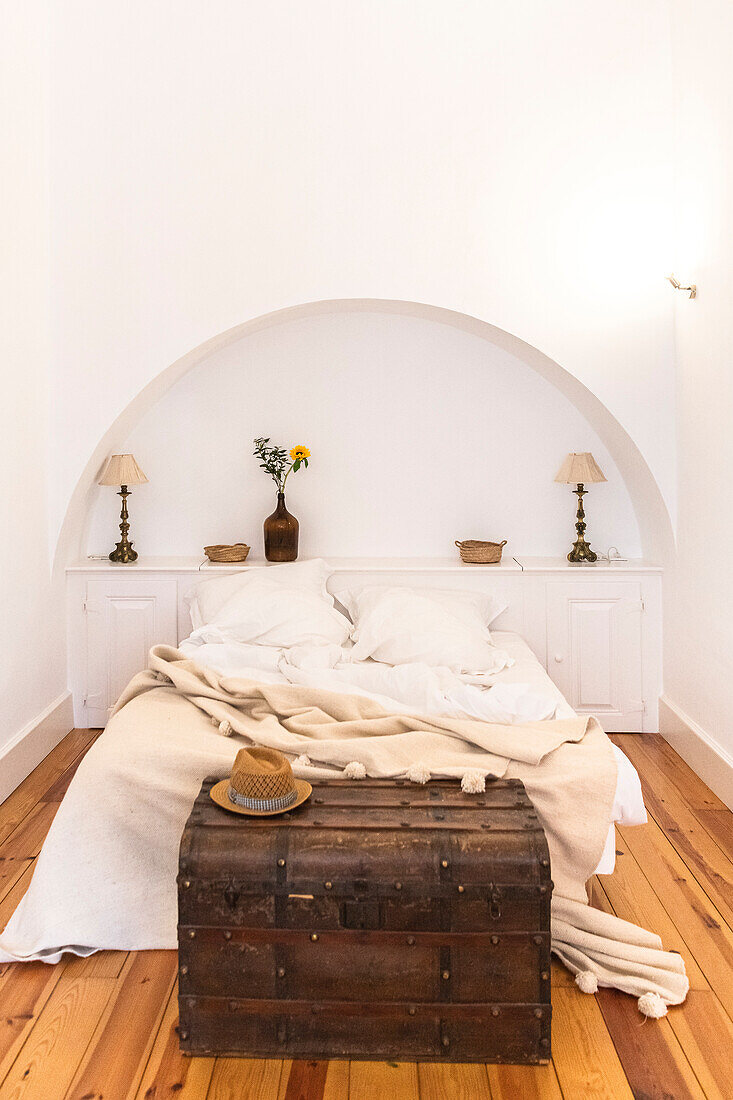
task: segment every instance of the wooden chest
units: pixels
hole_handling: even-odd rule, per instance
[[[488,784],[485,794],[465,795],[456,782],[434,781],[424,786],[390,780],[316,782],[311,799],[292,813],[259,818],[234,815],[214,804],[207,796],[214,779],[205,780],[182,836],[179,878],[180,1043],[184,1053],[257,1056],[538,1063],[550,1059],[550,863],[545,836],[521,782],[507,779]]]

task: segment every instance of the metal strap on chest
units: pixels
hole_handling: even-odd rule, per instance
[[[277,929],[286,927],[288,905],[288,893],[282,888],[287,884],[288,874],[288,827],[275,829],[275,843],[276,871],[275,878],[278,888],[274,901],[274,922]],[[285,963],[285,947],[276,941],[272,946],[273,964],[275,969],[274,984],[277,999],[288,999],[289,978]],[[286,1015],[275,1017],[277,1043],[282,1047],[286,1044],[288,1036]]]
[[[450,838],[450,834],[442,832],[438,834],[437,845],[439,880],[441,884],[452,883],[453,877]],[[438,988],[440,1001],[449,1002],[451,998],[452,975],[451,956],[451,949],[447,946],[442,946],[439,952],[439,977]],[[440,931],[445,932],[450,932],[452,927],[452,912],[453,898],[449,891],[443,892],[439,904],[440,920]],[[441,812],[439,805],[434,808],[435,815],[439,816]]]

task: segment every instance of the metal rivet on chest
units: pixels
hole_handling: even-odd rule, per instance
[[[462,885],[458,885],[458,887],[457,888],[459,893],[464,893],[465,891],[465,887]]]
[[[492,935],[491,938],[491,944],[496,946],[499,942],[499,937],[496,935]]]
[[[180,968],[180,973],[185,976],[188,972],[188,968],[189,969],[187,965],[182,965]]]
[[[285,977],[286,973],[286,972],[285,968],[281,966],[277,968],[277,977],[281,979]]]
[[[441,867],[445,869],[447,869],[449,865],[449,863],[447,859],[443,859],[442,861],[441,859]]]
[[[188,934],[191,939],[195,938],[196,934],[195,930],[191,929]]]
[[[498,1007],[492,1007],[491,1011],[491,1015],[494,1017],[498,1017],[500,1015],[500,1011]]]
[[[324,885],[326,890],[331,890],[332,888],[332,882],[328,881],[326,881]]]
[[[185,880],[183,883],[183,887],[187,889],[190,888],[191,884],[190,880]]]
[[[400,882],[395,882],[395,889],[397,890],[401,890],[402,888],[402,883]]]
[[[286,866],[286,860],[283,858],[279,858],[277,861],[277,866],[282,868]]]
[[[533,940],[534,944],[539,945],[541,945],[543,941],[543,937],[540,935],[535,935],[534,937],[533,935]]]
[[[442,973],[442,979],[446,981],[450,979],[450,971],[446,970],[445,969]]]
[[[227,940],[231,940],[232,936],[232,932],[229,930],[225,930],[224,933],[224,939]]]
[[[316,943],[319,939],[319,938],[318,934],[314,933],[313,932],[310,936],[311,941]]]

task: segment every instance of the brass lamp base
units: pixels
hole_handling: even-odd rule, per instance
[[[589,544],[584,537],[586,528],[583,504],[583,498],[585,491],[582,483],[578,483],[577,487],[574,491],[578,497],[578,505],[576,517],[576,525],[577,539],[567,557],[568,561],[572,563],[594,563],[598,560],[596,553],[592,551]]]
[[[128,520],[127,498],[130,494],[126,486],[122,485],[119,494],[122,500],[120,531],[121,531],[121,539],[116,545],[116,549],[109,554],[109,561],[121,564],[129,564],[137,560],[138,556],[127,536],[130,526]]]

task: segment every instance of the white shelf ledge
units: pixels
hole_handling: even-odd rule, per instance
[[[639,559],[610,564],[607,560],[591,564],[571,564],[564,558],[543,558],[517,555],[504,558],[498,565],[467,565],[456,558],[391,558],[371,557],[326,559],[334,573],[362,572],[393,573],[405,572],[448,573],[516,573],[523,572],[576,574],[586,571],[590,574],[662,573],[662,566]],[[140,573],[215,573],[234,572],[254,568],[268,568],[272,565],[262,559],[249,558],[243,563],[215,564],[199,556],[159,557],[139,557],[135,563],[124,565],[113,563],[106,558],[91,557],[79,561],[68,567],[67,572],[131,574]]]

